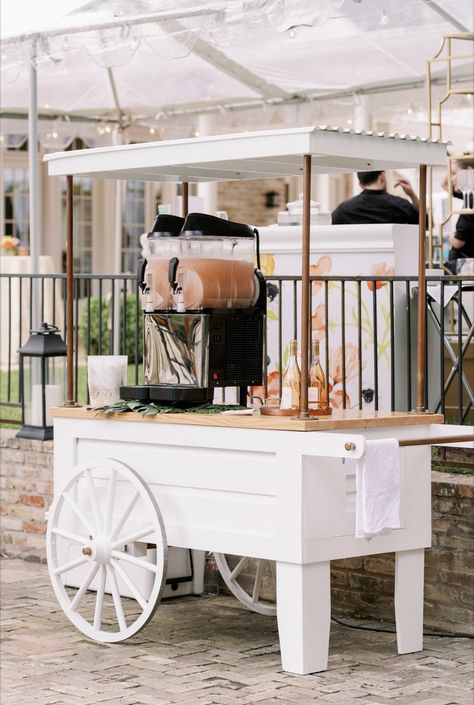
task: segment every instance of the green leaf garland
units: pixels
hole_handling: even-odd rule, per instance
[[[131,412],[139,413],[145,416],[152,416],[169,413],[177,414],[182,413],[217,414],[223,411],[244,409],[245,407],[239,405],[217,404],[213,404],[209,402],[205,402],[196,406],[185,408],[177,406],[167,405],[156,402],[147,403],[137,400],[121,400],[113,404],[92,409],[92,411],[107,414],[117,414]]]

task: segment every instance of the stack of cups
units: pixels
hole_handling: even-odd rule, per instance
[[[110,405],[120,400],[120,386],[125,385],[127,381],[127,371],[128,357],[125,355],[102,355],[98,356],[88,356],[88,384],[90,400],[90,406],[96,408]]]

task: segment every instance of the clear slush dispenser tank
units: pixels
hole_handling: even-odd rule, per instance
[[[148,244],[149,254],[145,271],[145,280],[146,288],[150,290],[154,310],[163,310],[172,308],[173,301],[168,277],[169,263],[173,257],[180,257],[181,247],[180,238],[175,236],[166,236],[160,235],[148,239]]]
[[[254,275],[255,259],[255,242],[250,238],[206,236],[185,232],[181,237],[181,251],[178,268],[178,280],[183,288],[185,309],[214,308],[248,308],[255,303],[258,293],[257,283]]]

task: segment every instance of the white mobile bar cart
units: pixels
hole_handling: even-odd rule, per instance
[[[303,322],[301,418],[295,419],[268,417],[247,418],[182,414],[145,418],[135,414],[107,417],[73,406],[71,365],[67,406],[55,410],[55,499],[50,512],[47,537],[48,563],[55,592],[68,618],[84,633],[101,641],[120,641],[137,632],[151,617],[161,597],[166,566],[167,545],[276,560],[278,622],[283,669],[304,675],[327,668],[330,615],[330,559],[394,551],[396,555],[395,603],[399,654],[422,649],[424,547],[430,546],[430,444],[435,436],[447,436],[440,416],[424,413],[422,393],[418,393],[416,413],[344,412],[316,420],[306,418],[308,327]],[[68,355],[72,356],[72,176],[144,180],[199,181],[260,178],[300,174],[304,175],[303,275],[302,320],[308,322],[309,270],[309,201],[311,173],[421,166],[422,223],[426,166],[445,163],[445,144],[433,141],[322,128],[306,128],[124,146],[47,155],[50,175],[68,175],[68,226],[69,288]],[[363,456],[367,439],[398,437],[402,468],[401,510],[402,528],[368,539],[355,539],[355,463]],[[104,595],[112,593],[115,629],[103,629]],[[73,595],[67,588],[67,573],[86,568],[80,589]],[[90,617],[81,612],[89,587],[98,589]],[[132,595],[138,608],[132,619],[124,614],[123,594]],[[424,364],[418,364],[419,390],[424,389]],[[424,228],[420,230],[420,261],[424,264]],[[143,557],[149,546],[157,546],[152,561]],[[419,350],[424,351],[424,314],[423,310]],[[420,291],[425,292],[423,266],[420,271]],[[148,576],[146,591],[136,574]],[[258,599],[258,575],[253,597]],[[64,544],[69,552],[64,560]]]

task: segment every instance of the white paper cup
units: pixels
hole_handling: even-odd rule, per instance
[[[127,380],[127,372],[128,356],[124,355],[103,355],[99,356],[88,356],[87,360],[88,366],[88,384],[90,400],[90,406],[95,407],[100,407],[109,405],[114,403],[120,399],[120,386],[126,384]]]

